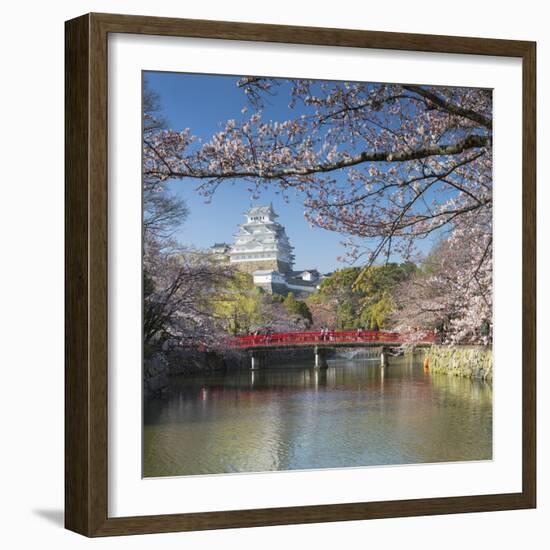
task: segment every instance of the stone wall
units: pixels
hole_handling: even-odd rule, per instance
[[[151,357],[144,359],[143,379],[145,394],[158,394],[168,391],[170,383],[169,376],[184,374],[198,374],[207,372],[222,371],[228,369],[236,369],[249,367],[250,359],[246,353],[237,351],[223,354],[187,349],[176,349],[154,353]]]
[[[220,371],[232,368],[239,368],[246,363],[245,358],[245,354],[239,351],[222,353],[210,352],[204,352],[196,350],[186,349],[168,351],[165,355],[168,366],[169,375],[202,373],[207,372]]]
[[[144,364],[143,375],[144,389],[146,393],[152,394],[161,393],[167,389],[169,382],[168,378],[169,374],[169,364],[163,353],[155,353],[152,357],[145,359]]]
[[[427,365],[430,371],[436,373],[444,373],[449,375],[483,379],[484,380],[492,380],[493,372],[493,356],[491,347],[475,346],[432,346],[429,350],[426,356]]]
[[[263,260],[260,259],[252,261],[235,262],[230,265],[237,267],[240,271],[251,274],[259,270],[278,271],[281,273],[286,273],[290,270],[290,266],[286,262],[282,262],[278,260]]]
[[[288,287],[281,283],[261,283],[255,285],[260,288],[269,294],[277,294],[284,297],[288,295],[289,291]]]

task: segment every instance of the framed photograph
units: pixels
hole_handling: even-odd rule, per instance
[[[535,203],[535,46],[533,42],[101,14],[87,14],[66,24],[66,527],[86,537],[532,508],[536,507]]]

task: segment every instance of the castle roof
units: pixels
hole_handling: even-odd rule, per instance
[[[272,204],[267,205],[262,205],[251,207],[249,210],[245,212],[245,215],[250,217],[261,216],[268,216],[271,218],[276,218],[279,216],[274,212]]]

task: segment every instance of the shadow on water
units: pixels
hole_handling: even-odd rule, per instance
[[[200,376],[180,376],[172,378],[170,395],[146,400],[144,410],[144,476],[153,476],[321,468],[487,459],[492,458],[492,387],[485,382],[424,372],[419,358],[393,357],[389,367],[381,369],[378,360],[330,360],[328,369],[314,369],[308,362],[254,371],[242,371]]]

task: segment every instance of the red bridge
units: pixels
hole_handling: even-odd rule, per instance
[[[404,344],[411,339],[398,332],[357,330],[353,331],[334,331],[330,331],[274,333],[260,334],[234,337],[237,347],[244,349],[257,349],[291,347],[301,347],[320,346],[324,347],[359,346],[395,346]],[[435,343],[437,334],[429,333],[414,339],[415,344],[426,345]]]
[[[390,349],[411,341],[410,334],[406,336],[398,332],[357,330],[353,331],[336,331],[326,330],[314,332],[298,332],[258,334],[235,337],[233,341],[235,346],[249,352],[251,361],[251,368],[255,370],[268,363],[269,351],[275,349],[309,348],[313,350],[315,367],[322,368],[328,368],[326,357],[330,349],[353,347],[381,347],[380,359],[382,368],[387,365],[387,359]],[[418,333],[414,339],[414,345],[419,346],[426,346],[435,343],[437,337],[435,333],[422,334]]]

